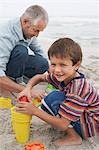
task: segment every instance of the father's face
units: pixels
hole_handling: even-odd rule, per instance
[[[38,37],[39,33],[45,29],[46,25],[42,20],[40,21],[39,21],[35,24],[37,25],[30,25],[32,24],[28,21],[24,22],[23,29],[23,33],[26,39],[30,39],[34,36]]]

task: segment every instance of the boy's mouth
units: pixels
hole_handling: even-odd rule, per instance
[[[64,76],[62,73],[62,75],[60,74],[55,74],[56,79],[57,78],[60,78]]]

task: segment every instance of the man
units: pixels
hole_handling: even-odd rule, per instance
[[[10,21],[5,25],[0,26],[0,88],[4,88],[4,89],[9,91],[18,93],[22,91],[25,87],[18,83],[20,83],[24,75],[26,78],[30,78],[36,74],[40,73],[44,73],[48,68],[48,62],[45,56],[43,51],[40,46],[37,40],[37,38],[40,32],[44,30],[48,23],[48,15],[46,11],[42,7],[37,5],[33,5],[26,9],[26,10],[21,17],[12,21]]]

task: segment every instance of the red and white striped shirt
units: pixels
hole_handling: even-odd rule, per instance
[[[65,92],[66,99],[63,102],[60,106],[59,111],[58,113],[65,118],[71,121],[75,121],[79,120],[81,124],[82,133],[84,137],[85,138],[94,136],[98,134],[99,134],[99,96],[95,88],[89,84],[87,80],[84,76],[83,74],[79,73],[80,76],[75,78],[68,83],[68,85],[65,85],[61,82],[57,81],[53,75],[49,74],[47,77],[47,81],[51,84],[53,85],[60,90]]]

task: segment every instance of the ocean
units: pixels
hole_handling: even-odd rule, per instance
[[[42,35],[47,38],[50,39],[56,39],[60,37],[70,37],[76,40],[81,42],[84,41],[82,42],[87,42],[88,40],[88,44],[92,44],[93,45],[94,43],[96,47],[99,43],[99,18],[95,17],[96,18],[90,17],[66,17],[62,16],[60,17],[51,17],[47,28],[45,30]]]
[[[50,17],[49,23],[46,29],[41,33],[40,34],[40,38],[44,38],[45,40],[54,41],[59,38],[63,37],[67,37],[71,38],[80,44],[80,45],[83,50],[84,55],[85,59],[89,59],[89,57],[94,57],[99,58],[99,18],[95,17],[63,17],[65,16],[58,17],[60,16],[54,17]]]
[[[52,16],[54,17],[50,17],[48,26],[47,27],[44,31],[44,32],[41,33],[43,38],[54,39],[61,37],[70,37],[74,39],[77,39],[79,41],[83,40],[85,41],[89,40],[90,42],[90,44],[97,44],[95,45],[99,44],[99,18],[97,17],[70,17],[60,16],[62,17],[58,16]],[[0,22],[5,21],[11,19],[9,18],[2,18],[1,17]]]

